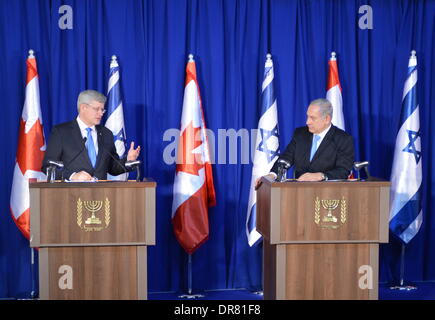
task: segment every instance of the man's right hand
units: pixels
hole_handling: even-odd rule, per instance
[[[71,182],[72,181],[89,181],[93,180],[93,177],[88,173],[84,171],[79,171],[81,172],[75,173],[70,177]]]

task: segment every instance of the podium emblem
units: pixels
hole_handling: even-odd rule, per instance
[[[96,231],[100,231],[107,228],[110,223],[110,202],[107,197],[104,201],[100,200],[87,200],[83,201],[78,197],[77,204],[77,223],[79,227],[87,232]],[[91,214],[83,223],[83,213],[84,209]],[[104,225],[102,220],[96,215],[103,209],[104,213]],[[104,204],[104,210],[103,208]]]
[[[314,221],[319,227],[331,229],[335,229],[339,228],[343,224],[345,224],[347,220],[347,206],[346,201],[343,196],[341,200],[335,199],[320,199],[317,196],[314,202],[315,212],[314,217]],[[340,205],[339,216],[338,218],[338,213],[334,212]],[[324,208],[323,212],[320,211]]]

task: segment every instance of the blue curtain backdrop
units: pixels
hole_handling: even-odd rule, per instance
[[[197,64],[198,76],[207,126],[217,135],[219,129],[256,129],[260,110],[260,93],[266,53],[271,52],[274,61],[281,147],[288,143],[295,127],[304,125],[306,107],[311,100],[326,96],[327,63],[331,51],[337,52],[346,127],[354,138],[357,160],[369,160],[372,175],[389,180],[409,54],[415,48],[418,59],[418,99],[421,115],[423,170],[423,202],[424,218],[421,230],[407,247],[405,280],[435,281],[435,190],[434,152],[435,118],[433,102],[435,98],[435,1],[372,1],[198,0],[39,0],[0,0],[0,79],[2,102],[0,121],[1,156],[0,167],[0,297],[28,296],[32,286],[28,241],[19,233],[10,216],[9,201],[18,135],[18,127],[24,101],[27,51],[34,49],[39,68],[41,103],[45,134],[48,139],[53,125],[76,118],[76,99],[79,91],[90,88],[106,92],[111,54],[116,54],[121,67],[121,86],[124,98],[125,123],[128,141],[134,140],[142,146],[143,173],[157,181],[157,221],[156,246],[149,249],[149,291],[183,291],[186,286],[186,255],[175,240],[171,223],[172,186],[175,166],[164,163],[163,152],[172,141],[163,141],[164,132],[171,128],[179,129],[183,97],[185,70],[188,53],[194,53]],[[252,164],[241,164],[240,143],[238,161],[232,165],[227,151],[226,163],[213,166],[218,205],[210,210],[210,238],[193,256],[193,290],[240,288],[261,288],[261,245],[250,249],[246,240],[245,223]],[[399,276],[400,245],[392,235],[390,243],[381,247],[380,281],[391,281]],[[73,30],[61,30],[58,23],[60,5],[69,5],[73,10]],[[358,25],[360,7],[367,4],[373,8],[373,30],[361,30]],[[216,139],[214,154],[229,147]]]

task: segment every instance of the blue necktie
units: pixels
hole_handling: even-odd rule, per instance
[[[91,161],[93,167],[95,167],[96,161],[96,152],[93,139],[91,134],[92,130],[91,128],[86,128],[87,132],[87,138],[86,145],[90,161]]]
[[[310,158],[310,162],[311,162],[318,147],[318,142],[320,138],[320,136],[318,135],[313,135],[313,140],[311,149]]]

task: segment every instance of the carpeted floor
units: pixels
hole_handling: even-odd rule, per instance
[[[199,292],[202,296],[193,298],[185,297],[181,297],[186,293],[176,292],[165,292],[155,293],[151,292],[147,295],[149,300],[263,300],[263,295],[251,292],[245,289],[233,290],[220,290]],[[435,300],[435,282],[422,282],[413,284],[418,289],[409,291],[403,290],[392,290],[388,284],[384,283],[379,285],[379,300]],[[197,294],[198,292],[193,292],[193,294]]]

